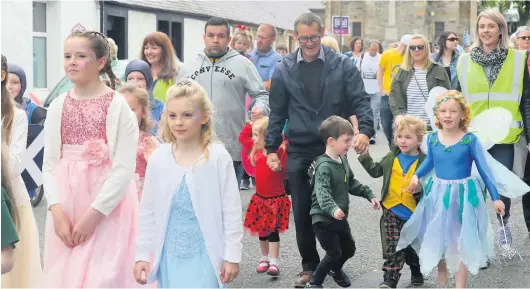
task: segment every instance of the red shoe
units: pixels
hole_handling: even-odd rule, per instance
[[[268,261],[262,260],[264,261],[260,261],[256,269],[257,273],[263,273],[268,272],[270,266],[270,262]]]
[[[279,267],[277,265],[271,264],[268,269],[267,272],[268,275],[271,276],[275,277],[279,276],[280,272]]]

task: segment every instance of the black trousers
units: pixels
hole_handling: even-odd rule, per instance
[[[330,223],[326,222],[318,222],[313,225],[314,232],[321,246],[326,252],[326,254],[312,275],[311,283],[314,284],[321,285],[323,282],[327,274],[332,270],[335,272],[339,272],[343,267],[347,260],[354,256],[356,249],[354,240],[347,220],[334,220]]]
[[[324,146],[316,148],[312,150],[294,150],[295,144],[290,144],[288,148],[288,155],[286,167],[291,195],[293,212],[298,249],[302,259],[302,265],[303,271],[314,271],[319,263],[320,260],[316,246],[316,241],[312,226],[312,219],[309,213],[311,206],[311,197],[312,191],[309,184],[308,169],[311,163],[315,158],[324,153],[325,149]]]
[[[514,157],[514,144],[495,144],[489,151],[489,152],[493,158],[502,164],[511,171],[513,169]],[[505,215],[502,217],[505,224],[507,223],[510,217],[511,199],[501,195],[500,198],[503,202],[505,206]],[[497,215],[498,220],[500,221],[500,215]]]
[[[530,192],[527,192],[524,196],[523,194],[522,201],[523,213],[526,225],[528,232],[530,232]],[[527,157],[526,165],[525,167],[524,180],[529,186],[530,184],[530,153]]]

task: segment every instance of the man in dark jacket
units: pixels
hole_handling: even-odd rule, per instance
[[[321,38],[325,35],[322,20],[313,13],[303,13],[295,22],[295,36],[300,45],[299,49],[284,58],[281,63],[277,64],[272,79],[269,102],[271,110],[266,145],[269,167],[276,170],[281,167],[276,152],[282,141],[282,128],[288,118],[286,137],[289,141],[286,169],[291,188],[295,224],[298,247],[302,258],[303,272],[295,283],[295,287],[304,287],[311,280],[311,272],[315,270],[320,260],[316,247],[316,243],[310,213],[312,192],[307,171],[312,161],[325,152],[325,145],[319,134],[318,129],[322,121],[332,115],[337,115],[351,120],[355,127],[357,123],[360,133],[355,136],[354,146],[357,152],[365,150],[369,144],[369,138],[374,134],[373,117],[369,96],[366,94],[361,76],[349,58],[321,45]]]

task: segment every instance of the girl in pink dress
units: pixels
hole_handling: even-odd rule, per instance
[[[134,264],[134,255],[138,213],[138,196],[133,178],[135,166],[136,149],[139,133],[136,118],[124,98],[99,80],[100,73],[107,73],[114,87],[114,76],[112,72],[108,42],[105,36],[97,32],[74,32],[67,39],[64,46],[64,70],[74,85],[73,89],[55,99],[49,108],[45,128],[45,142],[43,170],[44,185],[49,208],[45,236],[44,263],[45,280],[41,283],[41,287],[115,287],[135,287],[134,280],[131,276]]]
[[[132,110],[136,115],[140,132],[139,137],[136,158],[136,163],[135,178],[137,186],[139,200],[141,199],[143,186],[147,164],[147,162],[152,153],[155,151],[159,144],[157,139],[149,133],[153,127],[153,123],[150,119],[149,106],[149,95],[147,91],[134,85],[131,84],[120,87],[119,92],[126,100]]]

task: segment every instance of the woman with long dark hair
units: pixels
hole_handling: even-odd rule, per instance
[[[458,85],[457,70],[456,66],[457,64],[459,55],[458,50],[458,38],[456,33],[451,31],[446,31],[438,38],[438,42],[439,52],[431,54],[431,59],[444,67],[451,81],[451,85],[453,89],[456,89]]]

